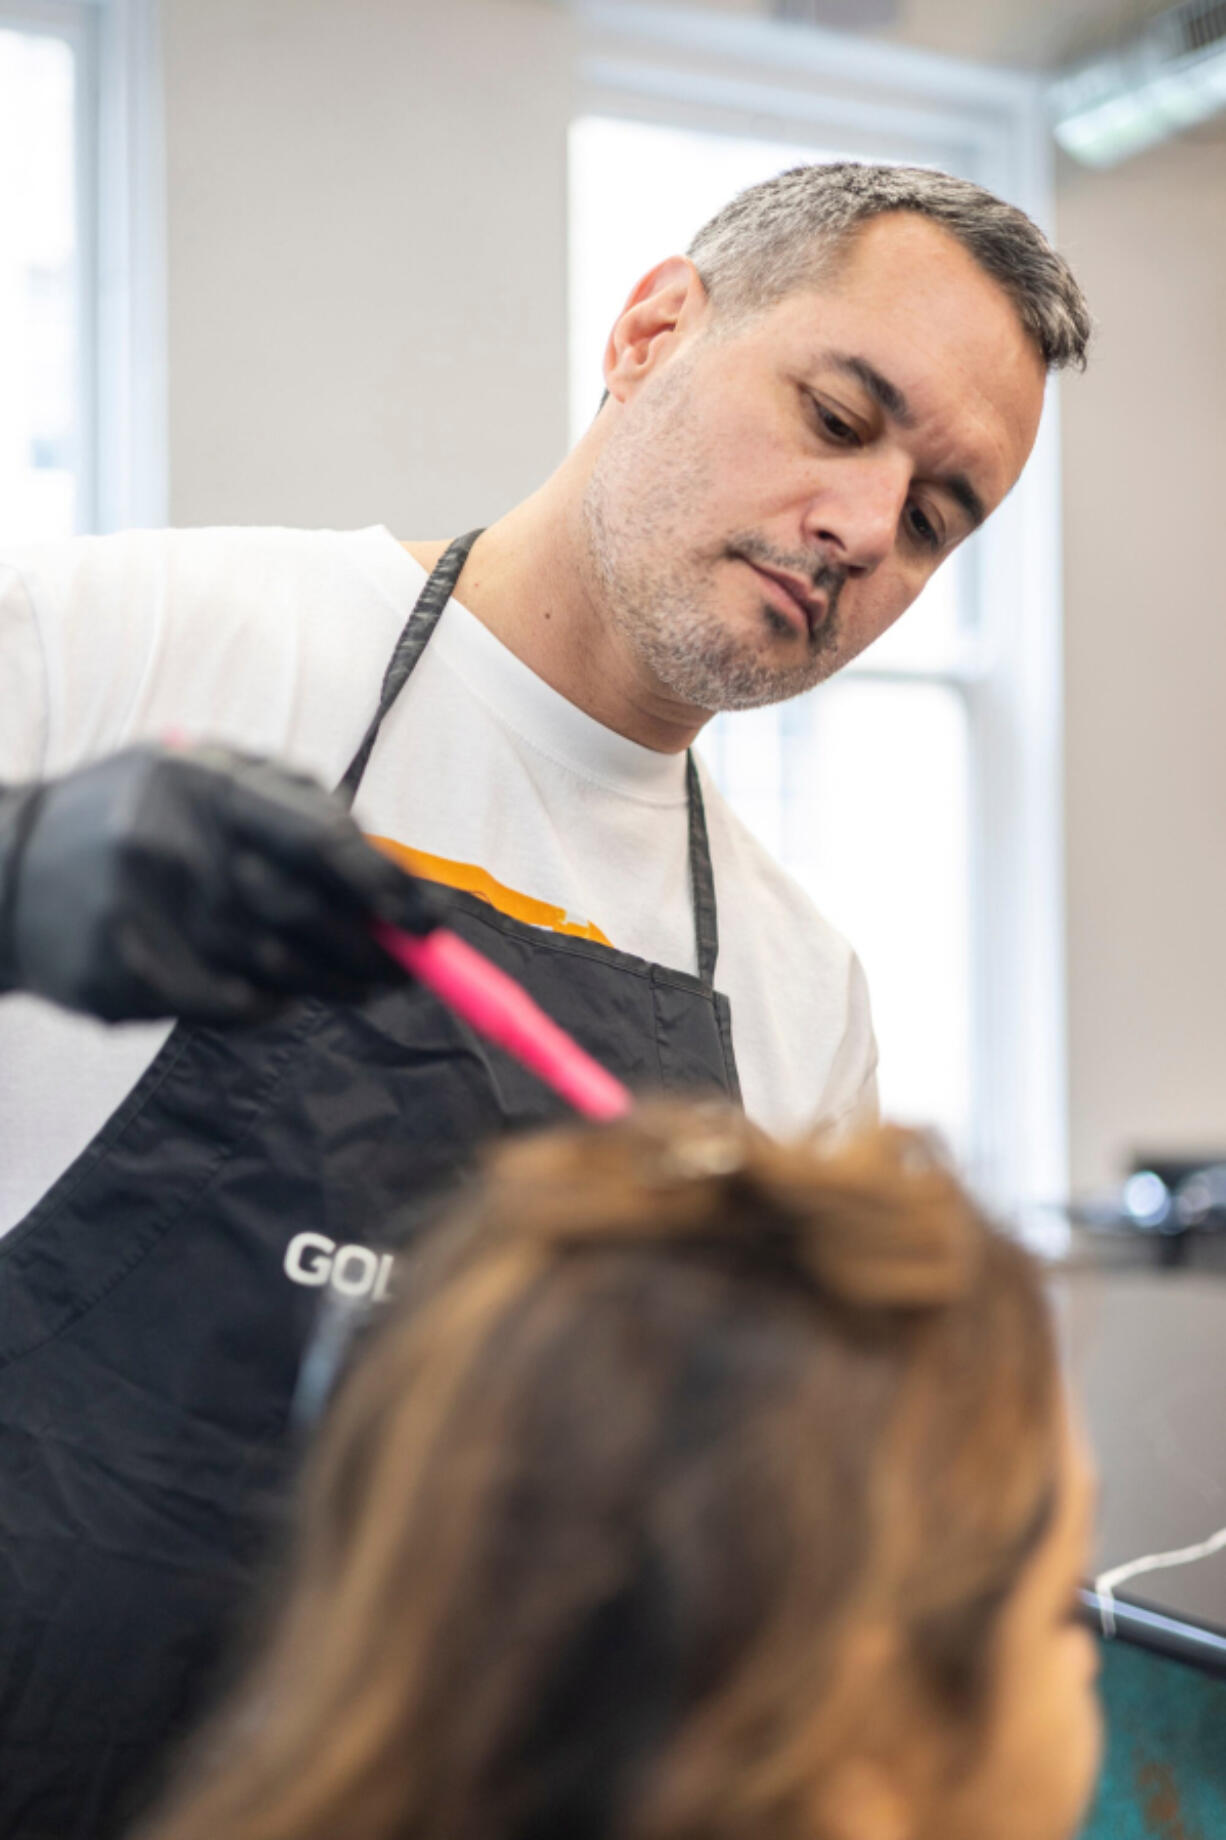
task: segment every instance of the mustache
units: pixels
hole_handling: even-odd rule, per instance
[[[848,577],[847,570],[823,555],[815,558],[812,553],[797,554],[780,550],[755,535],[748,534],[743,538],[734,539],[727,549],[728,556],[791,574],[810,583],[814,594],[823,594],[827,602],[827,620],[831,619],[836,611],[839,597]]]

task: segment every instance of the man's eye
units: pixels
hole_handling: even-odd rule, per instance
[[[922,509],[916,505],[912,505],[907,512],[908,525],[917,542],[928,549],[939,550],[942,544],[941,533],[936,529]]]
[[[853,427],[815,398],[811,398],[818,421],[824,432],[838,444],[850,446],[859,444],[860,436]]]

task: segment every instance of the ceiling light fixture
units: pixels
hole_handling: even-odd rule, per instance
[[[819,28],[865,33],[897,25],[901,10],[901,0],[773,0],[772,15],[783,22]]]
[[[1053,128],[1058,143],[1083,163],[1104,168],[1206,120],[1226,107],[1226,0],[1190,0],[1155,19],[1143,32],[1114,55],[1098,57],[1056,78],[1047,89]]]

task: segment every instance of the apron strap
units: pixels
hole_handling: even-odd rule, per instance
[[[698,772],[692,750],[687,750],[686,782],[687,788],[689,865],[696,938],[698,974],[708,988],[713,985],[718,952],[717,908],[704,805]]]
[[[352,804],[383,722],[420,657],[449,600],[470,552],[482,530],[476,529],[452,541],[433,569],[398,640],[385,672],[378,707],[355,755],[336,790],[347,806]]]
[[[453,592],[469,554],[482,530],[478,528],[452,541],[432,571],[397,642],[384,676],[378,708],[337,790],[347,806],[352,804],[383,722],[421,656]],[[688,844],[690,879],[694,915],[698,974],[705,985],[713,986],[718,950],[717,908],[705,813],[698,772],[692,752],[687,752],[686,778],[688,811]]]

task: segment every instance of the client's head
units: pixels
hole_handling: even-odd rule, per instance
[[[548,1134],[504,1148],[410,1278],[411,1306],[384,1329],[341,1389],[313,1462],[291,1591],[266,1655],[153,1833],[167,1840],[887,1840],[1069,1840],[1084,1809],[1098,1749],[1093,1643],[1073,1613],[1085,1553],[1088,1478],[1066,1416],[1040,1283],[1026,1255],[992,1231],[916,1137],[893,1131],[825,1151],[774,1145],[725,1108],[673,1106],[616,1127]]]

